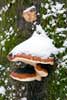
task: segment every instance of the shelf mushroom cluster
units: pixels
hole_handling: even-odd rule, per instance
[[[32,36],[23,42],[18,45],[14,48],[13,49],[8,55],[8,60],[14,62],[20,61],[26,64],[27,64],[29,65],[23,68],[19,68],[12,72],[10,75],[13,79],[21,81],[31,81],[36,80],[40,81],[42,77],[46,77],[48,76],[48,72],[46,68],[45,70],[45,67],[42,67],[42,64],[47,66],[47,64],[49,65],[53,65],[54,63],[54,58],[50,55],[55,54],[59,53],[58,52],[58,49],[53,45],[52,41],[47,35],[42,28],[41,25],[36,25],[36,30],[34,31]]]

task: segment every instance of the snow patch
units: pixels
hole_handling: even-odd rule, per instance
[[[56,2],[56,6],[55,6],[57,10],[58,10],[62,9],[64,4],[62,4],[58,2]]]
[[[63,53],[65,50],[66,49],[62,47],[58,49],[60,53]]]
[[[6,90],[5,89],[3,86],[0,86],[0,94],[5,95]]]
[[[44,15],[43,13],[42,18],[45,19],[50,16],[58,17],[57,16],[57,14],[62,14],[67,11],[67,9],[62,7],[65,5],[58,2],[57,1],[55,5],[50,3],[50,9],[48,9],[49,8],[49,4],[47,2],[45,5],[43,4],[40,5],[42,6],[46,6],[45,7],[47,10],[47,13]],[[64,16],[65,16],[65,15],[64,14]]]
[[[59,36],[66,37],[66,35],[64,34],[59,34]]]
[[[44,15],[43,13],[42,18],[45,19],[50,16],[54,16],[56,14],[51,13]]]
[[[41,5],[42,9],[44,6],[44,4],[42,2]]]
[[[30,6],[32,7],[29,7],[25,10],[23,11],[24,13],[30,11],[32,9],[36,9],[36,7],[34,6]]]
[[[46,10],[47,9],[49,8],[49,4],[47,2],[45,5]]]
[[[60,82],[58,80],[56,84],[59,85],[60,85]]]
[[[14,4],[16,0],[12,0],[11,2],[2,7],[0,11],[0,16],[3,12],[7,12],[11,4]]]
[[[28,98],[25,97],[21,98],[21,100],[28,100],[26,99]]]
[[[67,11],[65,10],[67,9],[65,9],[57,11],[58,14],[62,14]]]
[[[8,2],[7,6],[10,7],[10,4]]]
[[[4,46],[6,41],[6,39],[5,39],[1,41],[1,45]]]
[[[60,100],[60,97],[59,97],[55,100]]]
[[[0,21],[2,21],[2,17],[0,17]]]
[[[4,47],[1,48],[3,49],[1,50],[6,51],[6,48]]]
[[[60,73],[58,69],[56,69],[55,73],[58,74]]]
[[[0,68],[2,68],[2,65],[0,65]]]
[[[16,0],[12,0],[12,2],[10,3],[14,4]]]
[[[22,86],[22,90],[25,90],[25,86]]]
[[[67,38],[64,42],[63,46],[67,47]]]
[[[66,10],[63,7],[64,4],[61,4],[62,3],[56,2],[56,4],[55,5],[51,5],[51,9],[54,13],[60,13],[60,11],[63,11],[63,12]],[[63,10],[64,10],[64,11]]]
[[[63,55],[63,60],[66,60],[67,59],[67,55],[65,55],[64,57]]]
[[[7,30],[3,32],[7,35],[5,36],[9,36],[13,34],[14,32],[14,30],[12,26],[11,26],[7,32]]]
[[[4,81],[6,85],[8,83],[8,79],[7,79]]]
[[[63,31],[67,31],[67,28],[56,28],[56,33],[63,32]]]

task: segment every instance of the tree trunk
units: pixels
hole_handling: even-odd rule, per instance
[[[9,90],[13,93],[10,95],[10,94],[8,90],[7,95],[7,96],[5,100],[10,100],[10,96],[11,96],[11,99],[12,100],[21,100],[21,98],[26,97],[27,97],[27,100],[48,100],[48,95],[49,97],[48,92],[48,90],[49,80],[51,76],[51,74],[48,74],[50,75],[46,78],[43,78],[42,81],[38,81],[28,82],[22,82],[16,81],[12,79],[9,78],[9,84],[8,84],[10,89],[12,86],[12,90],[13,91]],[[30,36],[32,32],[31,27],[32,29],[32,24],[24,22],[21,16],[22,10],[27,6],[31,6],[32,3],[36,5],[38,9],[36,10],[39,10],[39,8],[38,8],[40,4],[41,0],[40,1],[38,0],[37,1],[35,0],[31,1],[31,0],[28,1],[28,3],[31,3],[29,4],[28,5],[26,1],[28,0],[20,0],[21,1],[17,0],[17,2],[15,6],[17,8],[14,8],[18,11],[16,11],[18,15],[17,26],[18,30],[19,28],[18,35],[18,39],[20,36],[20,41],[22,41],[22,37],[24,39],[29,37]],[[10,15],[13,11],[13,9],[11,13],[10,11]],[[7,15],[9,18],[9,13]],[[5,16],[6,18],[6,15]],[[2,56],[2,53],[1,54]],[[12,66],[10,68],[13,66],[9,65]]]

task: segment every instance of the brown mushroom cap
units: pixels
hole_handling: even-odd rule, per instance
[[[30,7],[23,11],[22,16],[25,20],[26,21],[32,23],[37,20],[37,17],[36,10],[35,6],[31,6],[33,7]]]
[[[48,75],[48,71],[40,65],[36,65],[35,67],[35,71],[42,77],[47,77]]]
[[[10,55],[12,56],[8,55],[9,62],[10,61],[14,61],[12,62],[21,61],[27,64],[33,65],[33,66],[39,63],[42,64],[48,64],[53,65],[54,63],[54,58],[53,57],[45,58],[34,56],[33,56],[29,54],[28,55],[23,53],[21,54],[17,54],[14,56]]]
[[[22,16],[25,20],[25,21],[33,23],[33,22],[37,20],[37,18],[36,11],[31,11],[33,12],[30,11],[28,12],[23,12]]]
[[[11,72],[10,77],[16,80],[21,81],[32,81],[36,80],[40,81],[41,79],[41,77],[35,72],[34,67],[29,67],[31,68],[27,67],[25,68],[17,68],[15,71]]]

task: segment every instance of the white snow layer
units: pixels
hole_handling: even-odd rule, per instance
[[[40,25],[37,25],[36,27],[36,31],[34,31],[32,36],[30,38],[16,46],[10,53],[12,53],[14,55],[23,53],[27,54],[31,54],[33,56],[45,57],[46,58],[50,56],[52,54],[57,54],[58,53],[58,49],[52,44],[52,41],[47,35]],[[38,34],[38,32],[40,33],[42,34]]]
[[[5,89],[3,86],[0,86],[0,94],[5,95],[6,90]]]
[[[37,7],[34,6],[30,6],[32,7],[29,7],[22,12],[27,12],[31,10],[31,9],[35,9]]]

